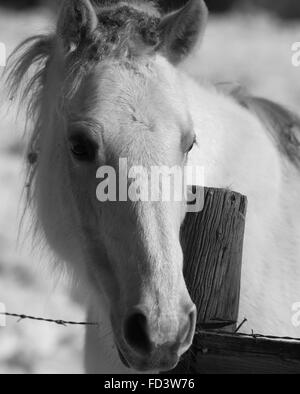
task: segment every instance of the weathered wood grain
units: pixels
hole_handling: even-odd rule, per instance
[[[190,355],[189,366],[189,373],[204,374],[300,374],[300,341],[291,339],[259,337],[243,335],[234,335],[224,332],[220,333],[201,331],[195,337],[193,351],[193,355]]]
[[[210,325],[225,322],[236,322],[238,317],[243,244],[247,201],[246,197],[228,190],[205,188],[204,193],[204,209],[198,213],[188,213],[183,226],[181,235],[184,254],[184,274],[191,297],[197,306],[198,314],[197,326]],[[233,324],[231,329],[236,328]]]

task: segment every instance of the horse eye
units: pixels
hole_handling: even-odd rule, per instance
[[[95,159],[96,155],[97,148],[96,144],[85,136],[81,135],[75,135],[70,138],[70,149],[75,159],[81,161],[92,161]]]

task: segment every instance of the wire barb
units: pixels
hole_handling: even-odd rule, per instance
[[[239,333],[239,332],[241,329],[245,324],[246,323],[249,321],[245,318],[244,319],[237,328],[234,332],[235,333]]]

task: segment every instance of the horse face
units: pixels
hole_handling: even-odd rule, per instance
[[[183,182],[183,171],[188,153],[195,141],[193,128],[175,70],[163,58],[157,57],[145,63],[129,64],[110,62],[100,67],[87,77],[72,104],[68,121],[67,143],[69,148],[68,180],[73,186],[73,199],[80,225],[80,238],[84,240],[86,262],[90,278],[98,291],[106,295],[116,341],[121,352],[130,365],[138,369],[169,369],[175,366],[179,358],[190,346],[195,328],[195,307],[189,296],[183,276],[183,256],[179,238],[181,225],[185,215],[186,205],[183,195],[177,199],[173,195],[163,196],[164,187],[163,180],[170,182],[170,192],[174,190],[174,182]],[[154,177],[161,168],[170,170],[169,175],[159,179]],[[137,168],[141,177],[134,178]],[[120,167],[122,163],[126,164],[126,171]]]
[[[73,100],[69,112],[67,142],[69,147],[68,173],[81,234],[79,238],[84,240],[84,253],[88,274],[99,294],[105,294],[111,318],[115,339],[121,354],[130,366],[140,370],[166,370],[174,368],[181,355],[190,347],[195,329],[196,312],[187,290],[183,276],[183,257],[180,242],[180,228],[185,215],[186,205],[184,199],[164,201],[161,195],[161,183],[149,181],[149,172],[155,167],[163,166],[183,169],[189,151],[193,145],[195,139],[186,98],[180,82],[180,73],[174,68],[191,50],[203,34],[207,12],[202,0],[190,0],[183,9],[162,18],[143,2],[137,20],[133,23],[130,14],[136,14],[137,9],[133,8],[123,15],[129,20],[124,26],[125,34],[116,46],[114,36],[108,42],[112,56],[106,56],[105,45],[98,47],[99,57],[103,59],[83,81],[79,90]],[[77,19],[67,5],[62,14],[58,30],[65,48],[76,45],[75,35],[80,49],[84,53],[84,42],[78,34]],[[90,2],[78,2],[75,14],[80,13],[85,35],[95,32],[101,19],[101,12],[95,13]],[[125,160],[127,165],[126,179],[133,168],[143,169],[142,181],[135,190],[144,197],[137,200],[124,196],[134,182],[130,181],[128,189],[119,185],[124,182],[119,159]],[[95,174],[102,178],[104,165],[112,171],[111,179],[96,179]],[[117,12],[103,9],[113,18],[124,11],[121,7]],[[132,34],[140,18],[142,24],[138,28],[142,35]],[[148,28],[143,30],[145,14],[149,19]],[[107,190],[107,201],[97,198]],[[107,183],[105,188],[99,185],[100,180]],[[108,30],[104,33],[109,37],[112,31]],[[158,199],[152,200],[153,191]],[[158,27],[152,33],[153,25]]]
[[[30,109],[35,108],[38,114],[30,143],[31,148],[38,151],[38,165],[30,168],[28,176],[34,185],[31,193],[38,224],[49,245],[59,257],[79,267],[79,276],[87,275],[99,299],[104,294],[109,310],[116,343],[130,366],[140,370],[164,370],[174,368],[181,355],[190,347],[195,327],[196,313],[185,284],[182,271],[183,259],[179,236],[186,206],[184,199],[161,198],[161,182],[150,182],[148,187],[143,187],[152,168],[161,166],[183,168],[189,151],[194,143],[194,132],[188,109],[188,101],[181,83],[180,72],[174,68],[191,50],[203,34],[207,13],[203,0],[191,0],[179,11],[163,16],[148,2],[115,1],[111,3],[86,0],[64,1],[55,35],[35,39],[31,47],[17,60],[13,73],[12,88],[14,92],[30,66],[36,63],[42,67],[30,82],[26,92],[32,92]],[[125,159],[130,172],[133,167],[146,170],[134,194],[154,192],[155,199],[148,195],[148,199],[120,198],[120,179],[124,181],[119,164],[120,159]],[[112,169],[113,191],[110,182],[98,194],[103,166]],[[102,201],[106,188],[113,197]],[[130,178],[130,187],[134,182],[125,170],[125,181]],[[175,181],[169,188],[174,189]]]

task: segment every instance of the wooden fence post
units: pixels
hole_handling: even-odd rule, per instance
[[[198,213],[188,213],[182,228],[181,238],[184,255],[184,273],[187,285],[192,299],[196,305],[198,311],[197,328],[208,330],[225,328],[225,330],[233,332],[236,328],[236,323],[238,318],[242,259],[243,244],[247,203],[247,198],[237,193],[227,190],[208,188],[204,189],[204,209]],[[191,365],[193,357],[193,348],[184,358],[182,362],[173,373],[191,372]]]

